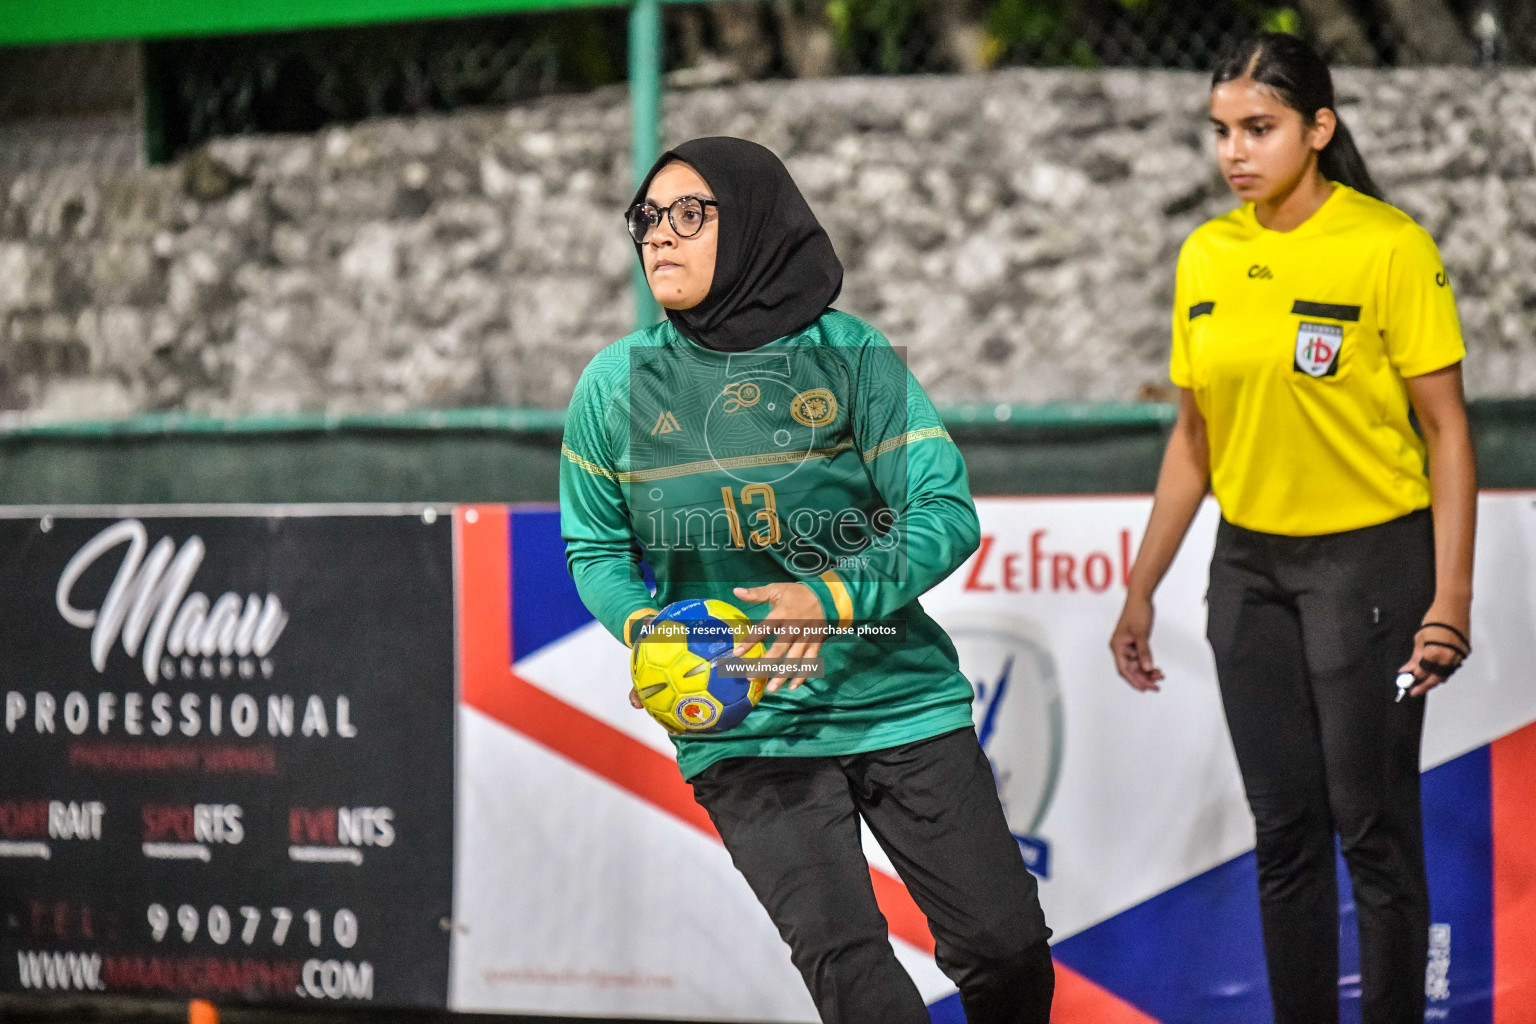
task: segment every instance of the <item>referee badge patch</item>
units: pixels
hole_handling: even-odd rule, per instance
[[[1339,356],[1343,339],[1343,329],[1339,325],[1303,322],[1299,325],[1295,348],[1294,369],[1315,378],[1329,377],[1337,375]]]

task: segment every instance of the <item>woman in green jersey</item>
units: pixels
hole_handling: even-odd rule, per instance
[[[1222,512],[1210,574],[1208,626],[1226,716],[1256,828],[1256,851],[1267,965],[1276,1024],[1330,1024],[1338,1019],[1338,905],[1335,874],[1335,836],[1349,868],[1358,922],[1364,1024],[1423,1024],[1429,917],[1419,796],[1419,753],[1426,693],[1450,676],[1468,654],[1476,487],[1460,370],[1464,348],[1449,283],[1434,243],[1409,217],[1383,202],[1336,111],[1329,69],[1304,43],[1288,35],[1262,35],[1244,45],[1216,68],[1209,107],[1221,172],[1244,205],[1191,234],[1178,259],[1171,377],[1182,391],[1149,522],[1111,645],[1120,674],[1137,690],[1156,690],[1162,677],[1151,656],[1152,596],[1210,486]]]
[[[741,871],[786,941],[824,1022],[927,1024],[924,1001],[893,953],[861,848],[860,818],[871,828],[931,925],[938,963],[958,985],[970,1024],[1047,1024],[1054,974],[1036,887],[1001,809],[992,773],[971,725],[971,686],[958,669],[954,647],[917,599],[971,555],[980,535],[962,460],[924,392],[874,327],[831,308],[843,274],[827,236],[780,161],[765,148],[735,138],[690,141],[660,158],[635,197],[627,219],[646,277],[668,318],[599,352],[581,376],[568,413],[561,474],[562,529],[571,570],[584,602],[610,631],[629,644],[658,607],[686,597],[735,601],[767,627],[792,623],[803,632],[775,642],[767,656],[823,656],[824,678],[773,678],[758,708],[730,732],[674,736],[679,765]],[[861,638],[818,644],[814,629],[876,618],[904,627],[893,643]],[[655,574],[655,596],[642,580],[641,559]]]

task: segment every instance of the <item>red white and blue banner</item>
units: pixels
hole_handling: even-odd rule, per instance
[[[976,721],[1021,850],[1042,880],[1042,900],[1056,936],[1058,1024],[1244,1023],[1269,1017],[1252,852],[1253,836],[1204,638],[1203,590],[1217,516],[1206,507],[1159,594],[1154,650],[1168,677],[1160,694],[1137,694],[1116,677],[1106,645],[1123,598],[1126,571],[1151,505],[1146,497],[986,499],[978,503],[984,537],[978,554],[924,600],[951,633],[977,692]],[[449,1005],[461,1009],[734,1021],[815,1021],[815,1014],[785,948],[682,781],[661,727],[627,705],[627,652],[587,615],[566,572],[555,510],[482,505],[457,510],[460,691],[457,745],[457,843]],[[1536,494],[1503,492],[1482,496],[1474,618],[1475,658],[1430,701],[1424,752],[1425,828],[1432,898],[1427,1020],[1482,1024],[1536,1022],[1536,534]],[[963,1021],[953,986],[934,966],[928,927],[878,848],[868,843],[871,874],[896,950],[941,1021]],[[1348,877],[1341,871],[1343,1020],[1359,1020],[1358,963]]]

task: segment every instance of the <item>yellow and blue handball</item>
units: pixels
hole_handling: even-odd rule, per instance
[[[719,674],[718,665],[753,625],[745,614],[727,602],[710,599],[690,599],[675,602],[660,610],[634,645],[631,658],[632,680],[645,710],[672,734],[717,733],[736,727],[760,701],[767,678],[730,677]],[[765,652],[760,642],[744,653],[743,657],[761,657]]]

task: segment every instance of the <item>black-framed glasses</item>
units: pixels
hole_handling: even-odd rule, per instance
[[[719,206],[715,200],[694,196],[683,196],[673,201],[666,209],[667,218],[673,231],[681,238],[690,238],[699,234],[705,223],[707,208]],[[636,244],[643,244],[651,232],[661,221],[662,209],[647,199],[631,207],[626,216],[629,233]]]

